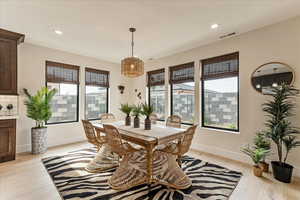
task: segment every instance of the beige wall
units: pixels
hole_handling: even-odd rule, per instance
[[[128,90],[127,80],[122,77],[120,73],[120,65],[91,58],[77,55],[65,52],[47,48],[24,43],[19,46],[18,55],[18,88],[20,96],[19,99],[19,113],[20,117],[17,121],[17,152],[30,151],[31,145],[31,139],[30,130],[34,125],[34,121],[26,117],[26,109],[23,104],[24,100],[24,96],[22,90],[23,88],[27,88],[31,93],[35,93],[39,89],[45,85],[45,60],[55,61],[70,64],[80,65],[80,97],[79,104],[80,102],[79,118],[80,120],[84,118],[84,67],[88,67],[106,70],[110,71],[110,111],[120,117],[119,106],[120,102],[127,102]],[[84,140],[85,138],[81,122],[76,122],[74,123],[60,124],[48,126],[48,140],[49,146],[57,145]],[[116,87],[121,84],[126,85],[125,94],[121,95]]]
[[[236,134],[228,132],[205,129],[200,127],[193,142],[193,148],[248,162],[250,161],[240,152],[241,146],[251,142],[256,131],[263,129],[265,118],[260,106],[268,98],[260,94],[253,89],[250,83],[250,77],[255,68],[264,63],[275,61],[286,63],[294,69],[296,74],[295,86],[300,87],[300,17],[285,22],[267,27],[238,36],[194,49],[181,53],[151,61],[146,64],[146,71],[162,68],[193,61],[195,62],[196,72],[195,76],[196,84],[196,105],[195,116],[198,117],[198,123],[200,123],[200,100],[199,96],[200,90],[199,81],[200,77],[199,60],[229,53],[239,51],[240,60],[240,134]],[[135,79],[133,85],[143,92],[143,98],[146,99],[145,76]],[[288,161],[295,166],[300,167],[300,148],[291,153]],[[299,98],[296,112],[297,116],[293,121],[300,127],[300,101]],[[135,102],[137,98],[132,98],[130,102]],[[168,82],[165,86],[168,87]]]

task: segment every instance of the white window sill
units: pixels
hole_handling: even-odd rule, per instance
[[[202,129],[212,131],[225,133],[232,134],[240,134],[239,130],[238,132],[236,131],[225,130],[210,128],[200,126],[199,129]]]

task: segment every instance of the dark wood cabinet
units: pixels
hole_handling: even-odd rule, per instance
[[[3,162],[13,160],[15,159],[16,147],[16,120],[14,119],[10,119],[12,120],[0,120],[0,162]]]
[[[1,29],[0,30],[0,94],[16,95],[17,93],[17,45],[24,41],[24,40],[25,35]]]

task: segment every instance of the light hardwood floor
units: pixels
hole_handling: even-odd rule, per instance
[[[29,153],[17,154],[17,160],[0,164],[0,200],[60,200],[60,197],[55,187],[41,162],[41,158],[53,155],[63,154],[73,150],[91,146],[84,142],[73,144],[50,148],[46,154],[36,156]],[[295,178],[291,184],[285,184],[274,180],[271,174],[265,174],[263,178],[254,177],[252,174],[251,166],[241,163],[209,154],[191,150],[189,155],[235,170],[241,171],[243,176],[237,187],[234,191],[229,200],[300,200],[300,179]]]

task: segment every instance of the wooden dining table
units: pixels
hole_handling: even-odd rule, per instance
[[[123,140],[132,143],[142,146],[146,150],[147,154],[147,166],[148,182],[150,185],[153,181],[152,177],[153,173],[153,153],[159,144],[160,145],[167,144],[174,141],[178,141],[179,144],[185,132],[185,129],[179,128],[168,127],[164,125],[156,124],[152,124],[151,130],[144,130],[144,124],[141,124],[140,128],[133,128],[133,126],[125,126],[124,121],[117,121],[110,123],[104,123],[105,124],[109,124],[114,126],[118,129]],[[94,122],[93,125],[95,129],[104,133],[103,123],[100,122]]]

